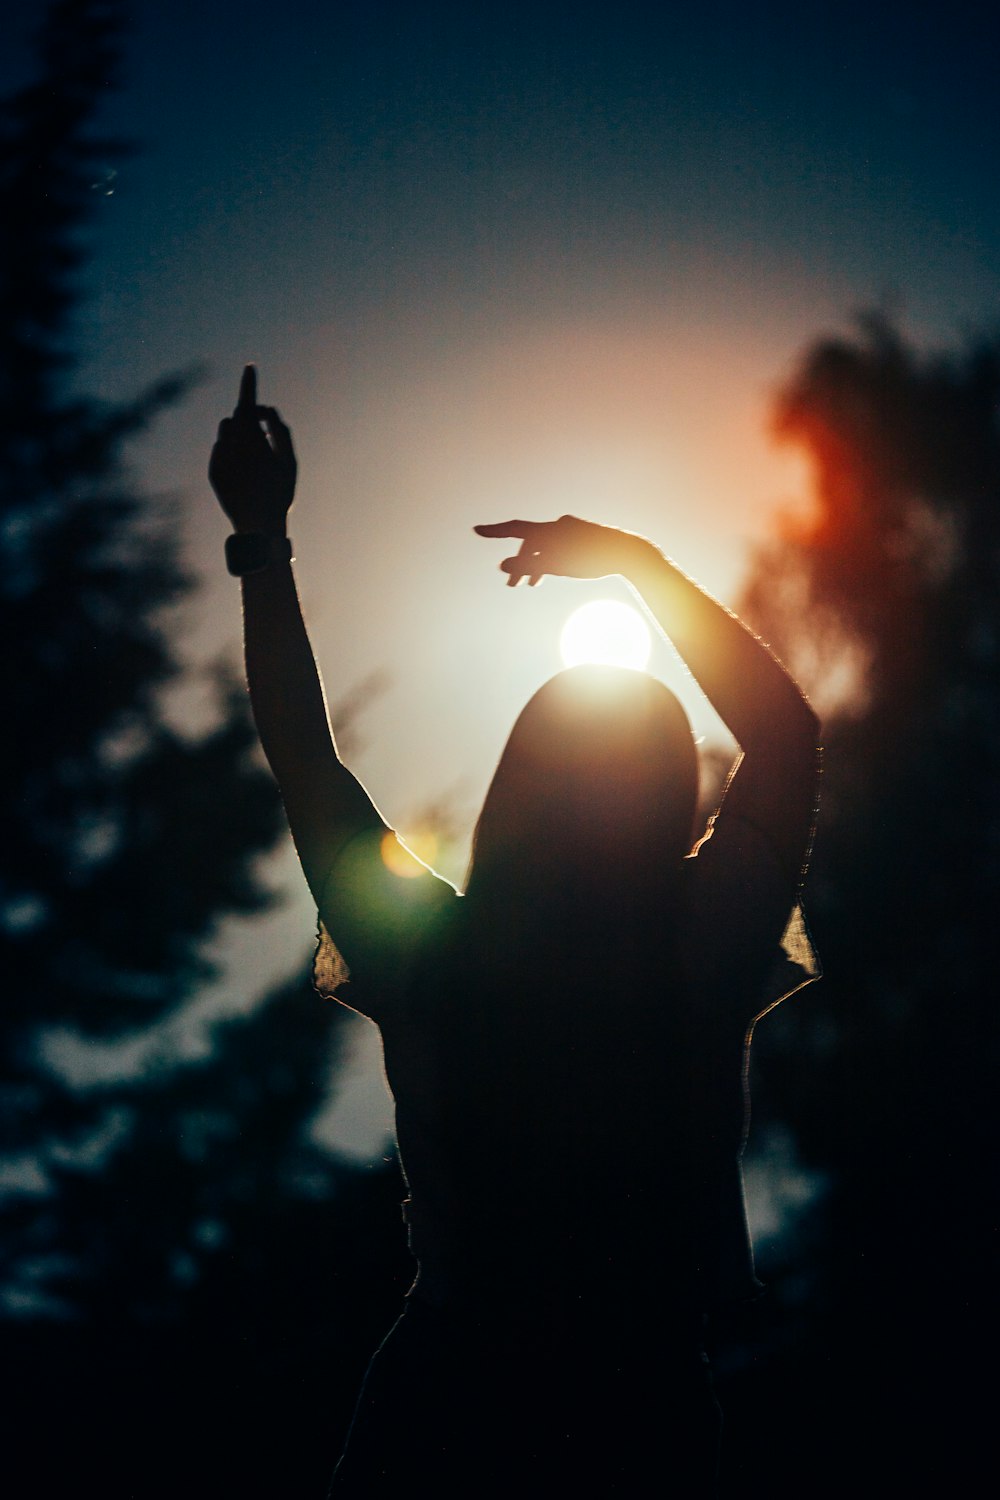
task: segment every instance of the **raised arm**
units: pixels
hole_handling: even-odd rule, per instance
[[[291,547],[287,540],[287,515],[293,499],[297,472],[290,432],[274,408],[257,406],[255,367],[245,367],[234,416],[221,422],[208,473],[221,506],[233,524],[235,536],[226,544],[230,570],[241,576],[246,669],[252,707],[263,749],[280,788],[292,834],[309,884],[317,901],[337,850],[356,833],[382,824],[369,796],[338,758],[322,686],[301,613],[291,566]]]
[[[555,522],[514,521],[475,528],[480,535],[521,539],[519,554],[500,563],[512,586],[525,577],[536,584],[546,573],[586,579],[618,574],[626,579],[671,642],[740,746],[742,758],[726,793],[726,811],[739,813],[770,838],[785,869],[796,879],[804,860],[815,807],[819,722],[794,682],[765,645],[731,612],[707,594],[646,538],[565,515]]]

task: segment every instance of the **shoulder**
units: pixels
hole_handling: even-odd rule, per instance
[[[396,1005],[407,986],[417,961],[443,939],[462,900],[452,885],[412,855],[390,829],[366,829],[345,843],[332,862],[318,896],[320,940],[314,974],[318,989],[377,1021],[384,1012]]]

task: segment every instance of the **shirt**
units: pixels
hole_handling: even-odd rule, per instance
[[[683,1305],[748,1297],[757,1290],[744,1204],[741,1164],[749,1117],[747,1066],[754,1021],[820,974],[796,896],[764,833],[737,815],[722,815],[682,863],[662,923],[647,909],[636,917],[616,907],[615,894],[558,943],[545,931],[523,938],[531,919],[479,907],[429,872],[409,881],[391,874],[380,857],[380,831],[367,830],[345,844],[321,893],[317,987],[375,1021],[380,1029],[403,1169],[410,1190],[405,1211],[418,1270],[414,1293],[443,1305],[483,1294],[553,1306],[585,1297],[603,1305],[646,1301],[654,1288]]]

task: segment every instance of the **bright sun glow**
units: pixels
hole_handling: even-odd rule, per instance
[[[625,603],[609,600],[597,600],[579,607],[567,620],[560,637],[560,651],[566,667],[590,662],[642,670],[647,664],[651,650],[651,636],[646,623],[635,609]]]

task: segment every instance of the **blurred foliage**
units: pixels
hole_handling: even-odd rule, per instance
[[[868,314],[852,336],[824,339],[808,350],[776,406],[776,432],[808,454],[814,474],[813,506],[760,555],[741,608],[824,710],[825,778],[808,907],[827,977],[819,987],[779,1011],[754,1041],[756,1123],[775,1117],[792,1123],[803,1159],[829,1186],[813,1217],[812,1243],[786,1248],[787,1265],[775,1284],[775,1336],[786,1348],[771,1364],[771,1404],[791,1442],[760,1454],[763,1474],[783,1470],[788,1493],[808,1453],[825,1453],[827,1491],[902,1492],[918,1484],[969,1494],[984,1453],[975,1433],[987,1396],[975,1377],[995,1303],[997,1115],[991,1103],[1000,1057],[990,941],[1000,852],[1000,340],[979,339],[947,354],[919,352],[885,316]]]
[[[274,901],[260,865],[284,828],[277,788],[261,762],[244,689],[218,668],[211,727],[187,733],[165,709],[165,692],[184,678],[169,632],[193,586],[178,563],[178,519],[168,502],[140,493],[127,463],[127,446],[190,387],[194,372],[168,376],[129,403],[114,406],[76,393],[76,307],[107,166],[126,149],[96,134],[93,118],[118,69],[123,17],[118,4],[59,0],[39,31],[39,77],[0,110],[0,313],[0,570],[3,844],[0,861],[4,1155],[0,1162],[0,1311],[13,1390],[8,1392],[9,1471],[30,1474],[30,1493],[49,1494],[83,1474],[105,1496],[216,1493],[229,1482],[245,1493],[318,1493],[332,1465],[364,1360],[390,1321],[409,1273],[398,1208],[398,1171],[352,1169],[317,1146],[309,1128],[327,1098],[341,1033],[337,1009],[319,1004],[304,972],[258,1005],[216,1021],[204,1054],[185,1060],[169,1044],[198,990],[215,975],[211,946],[223,922],[263,912]],[[68,1038],[80,1048],[118,1045],[147,1061],[83,1085],[58,1063]],[[334,713],[348,738],[372,682]]]

